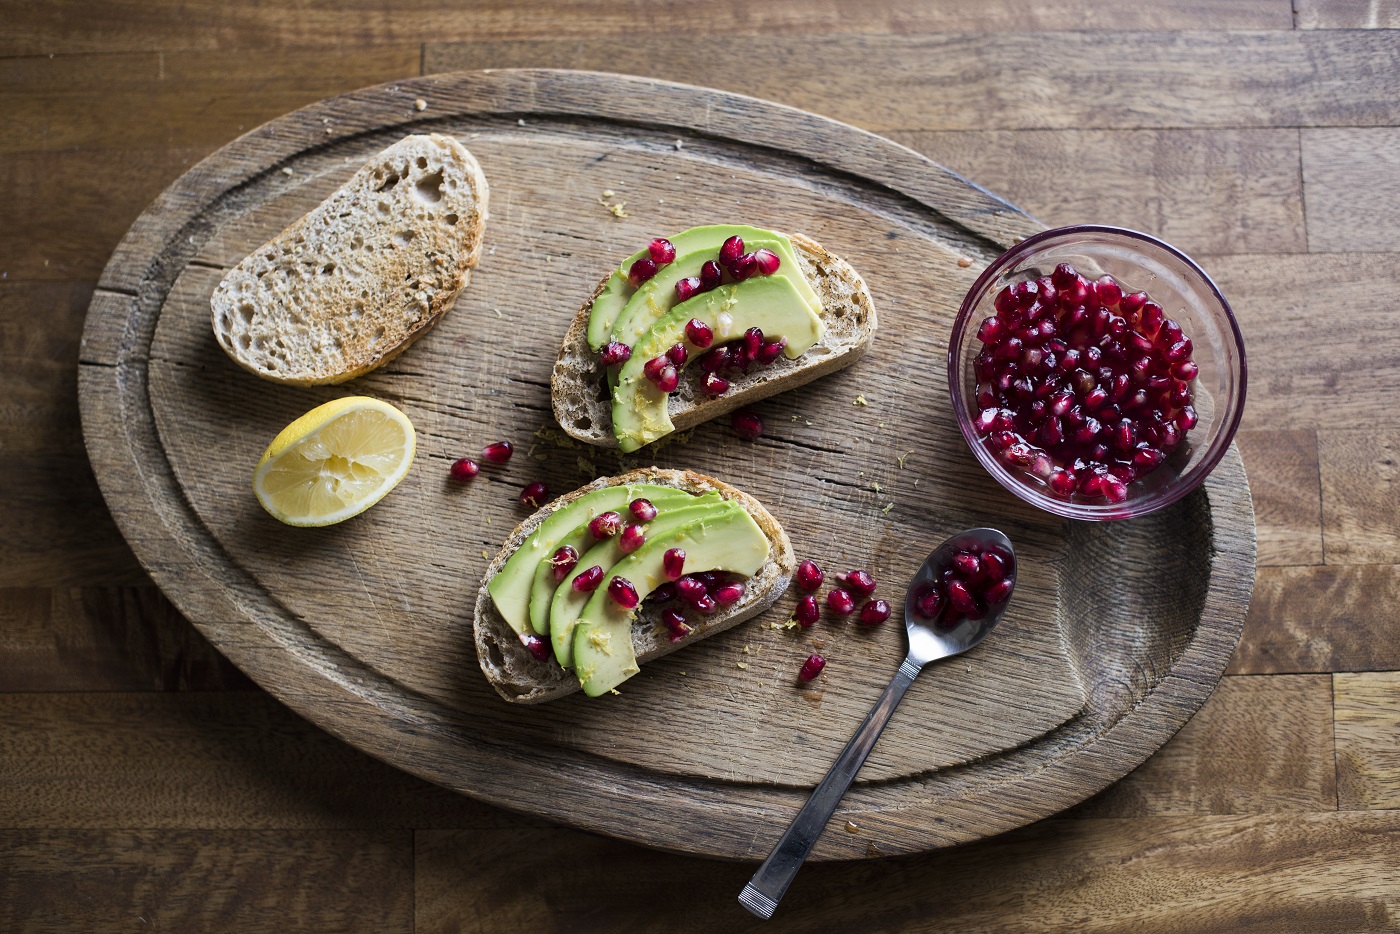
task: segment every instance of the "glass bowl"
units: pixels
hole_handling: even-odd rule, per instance
[[[1237,429],[1245,402],[1247,366],[1240,330],[1228,304],[1210,277],[1184,253],[1147,234],[1108,226],[1078,225],[1049,230],[1028,238],[1002,255],[983,272],[962,302],[949,342],[948,373],[952,404],[964,438],[983,467],[1016,496],[1051,513],[1082,520],[1124,519],[1148,513],[1178,500],[1200,484],[1223,456]],[[1096,279],[1108,274],[1121,285],[1124,296],[1141,291],[1162,308],[1166,319],[1175,320],[1192,345],[1190,359],[1200,368],[1189,384],[1197,421],[1159,464],[1111,491],[1124,498],[1116,502],[1094,490],[1108,481],[1090,485],[1089,496],[1077,489],[1092,470],[1075,472],[1043,434],[1043,422],[1022,422],[1011,429],[1018,443],[994,453],[993,446],[1007,444],[1012,435],[982,428],[990,416],[980,418],[976,359],[986,345],[977,336],[986,319],[996,314],[996,299],[1005,287],[1051,275],[1060,263],[1070,263],[1090,284],[1087,325],[1077,325],[1080,340],[1068,339],[1074,347],[1103,341],[1092,336]],[[1117,425],[1125,416],[1134,422],[1130,447],[1116,447],[1104,463],[1127,463],[1140,447],[1153,448],[1141,434],[1163,425],[1148,419],[1157,402],[1134,408],[1132,397],[1139,387],[1149,393],[1147,379],[1171,375],[1158,364],[1151,370],[1144,363],[1123,397],[1132,411],[1114,405],[1103,424]],[[1059,380],[1057,393],[1069,392],[1080,411],[1059,421],[1065,430],[1085,415],[1088,380],[1072,371],[1038,369],[1033,355],[1003,359],[1024,369],[1036,391],[1049,379]],[[1132,332],[1146,330],[1132,314],[1121,315],[1128,329],[1119,342],[1130,348]],[[1120,364],[1110,358],[1099,363],[1128,371],[1135,352],[1128,348]],[[1066,310],[1044,315],[1061,327],[1069,323]],[[1029,408],[1036,396],[1023,396],[1009,411]],[[1139,469],[1161,452],[1144,449]],[[1136,354],[1151,358],[1164,351],[1140,349]],[[1071,338],[1069,331],[1055,333],[1043,340]],[[1055,470],[1071,468],[1065,476],[1054,476]],[[1110,313],[1130,306],[1110,306]],[[1158,398],[1166,389],[1150,390]]]

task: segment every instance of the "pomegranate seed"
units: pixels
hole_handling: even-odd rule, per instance
[[[757,269],[757,274],[767,276],[777,272],[781,264],[780,257],[771,251],[764,248],[760,248],[752,253]]]
[[[625,578],[615,577],[610,580],[607,590],[609,597],[617,604],[625,609],[633,609],[639,604],[638,594],[633,584]]]
[[[876,599],[867,602],[861,609],[860,620],[863,625],[870,626],[880,625],[891,616],[891,606],[885,599]]]
[[[1010,577],[1006,577],[989,586],[983,595],[989,606],[995,606],[1004,602],[1011,594],[1013,583]]]
[[[510,460],[513,450],[513,445],[508,441],[499,441],[485,447],[482,452],[483,459],[494,464],[503,464]]]
[[[685,326],[686,337],[697,349],[705,349],[710,347],[713,341],[713,332],[709,325],[699,319],[691,318]]]
[[[591,535],[597,540],[601,541],[613,537],[620,532],[622,525],[622,518],[617,512],[609,511],[597,516],[590,521],[588,528]]]
[[[698,363],[701,371],[707,374],[713,374],[718,372],[725,365],[726,359],[726,352],[724,348],[720,348],[702,355],[699,359]]]
[[[631,266],[628,273],[628,282],[635,288],[639,287],[644,283],[654,277],[658,270],[656,262],[649,257],[642,257],[634,262]]]
[[[686,621],[684,616],[678,611],[674,609],[667,609],[662,614],[662,621],[670,632],[670,641],[675,642],[679,641],[692,632],[692,628]]]
[[[1111,475],[1103,478],[1102,495],[1111,503],[1123,502],[1126,498],[1127,494],[1126,484],[1117,477]]]
[[[536,509],[549,499],[549,491],[547,485],[542,482],[536,481],[525,486],[519,497],[520,505]]]
[[[764,336],[761,328],[753,327],[745,331],[743,342],[744,355],[746,359],[751,361],[757,359],[764,340]]]
[[[802,682],[807,683],[820,676],[826,665],[826,659],[821,654],[811,654],[803,663],[798,676]]]
[[[670,365],[670,360],[664,355],[649,359],[643,367],[643,372],[647,379],[654,383],[657,383],[664,368]]]
[[[757,271],[757,262],[752,253],[745,253],[726,267],[732,278],[736,281],[742,281],[755,275]]]
[[[1170,371],[1173,378],[1186,382],[1194,380],[1197,376],[1199,372],[1199,368],[1197,364],[1190,360],[1184,360],[1173,364]]]
[[[461,458],[452,463],[449,470],[450,476],[454,481],[465,482],[475,477],[480,469],[477,463],[468,458]]]
[[[711,373],[706,376],[702,389],[707,395],[716,397],[724,394],[730,389],[730,382],[714,373]]]
[[[919,596],[916,602],[916,608],[921,616],[927,619],[937,619],[942,612],[947,602],[943,593],[937,586],[929,588]]]
[[[728,266],[734,263],[744,252],[744,242],[739,236],[731,236],[724,242],[720,248],[718,256],[719,263],[724,266]]]
[[[1120,302],[1120,312],[1126,316],[1130,317],[1140,312],[1148,301],[1147,293],[1141,292],[1123,295]]]
[[[1148,337],[1155,337],[1159,332],[1164,321],[1164,312],[1160,305],[1153,302],[1147,301],[1142,305],[1139,317],[1141,332]]]
[[[692,602],[692,606],[701,613],[708,615],[714,613],[718,607],[716,600],[710,594],[704,594]]]
[[[684,366],[689,358],[689,354],[684,344],[678,343],[670,348],[666,354],[667,359],[677,368]]]
[[[643,498],[638,498],[631,501],[629,505],[629,510],[634,517],[640,522],[649,522],[657,516],[658,510],[650,500]]]
[[[946,583],[949,603],[953,609],[968,619],[977,619],[981,617],[982,611],[971,592],[963,581],[954,578]]]
[[[672,243],[664,238],[655,238],[649,244],[648,249],[650,257],[657,266],[669,264],[675,260],[676,251]]]
[[[1162,451],[1151,447],[1139,447],[1133,455],[1133,465],[1140,474],[1144,474],[1156,468],[1166,458]]]
[[[1072,284],[1078,277],[1077,271],[1070,263],[1060,263],[1054,269],[1051,276],[1051,280],[1053,284],[1062,289]]]
[[[618,539],[618,546],[625,553],[630,553],[638,549],[645,542],[646,534],[644,526],[639,524],[629,524],[622,531]]]
[[[850,593],[842,589],[833,589],[828,595],[827,602],[829,607],[835,612],[842,615],[848,615],[855,610],[855,601]]]
[[[523,644],[529,652],[536,660],[543,661],[547,659],[550,655],[550,647],[548,643],[538,635],[532,634],[525,634],[520,637]]]
[[[598,587],[605,573],[602,567],[595,565],[578,574],[572,581],[572,586],[575,591],[582,592],[592,592]]]
[[[1096,301],[1106,307],[1112,307],[1118,305],[1123,295],[1122,289],[1112,276],[1106,275],[1096,280],[1093,284],[1093,294]]]
[[[671,581],[677,581],[682,577],[686,555],[685,551],[680,548],[670,548],[663,555],[663,574]]]
[[[1165,354],[1166,360],[1172,363],[1179,363],[1188,360],[1192,352],[1192,342],[1188,339],[1182,339],[1172,344],[1167,350]]]
[[[657,389],[663,393],[670,393],[677,390],[679,382],[679,371],[675,366],[667,365],[662,370],[656,382]]]
[[[1176,418],[1176,425],[1183,433],[1188,431],[1196,425],[1198,421],[1198,416],[1193,406],[1187,404],[1178,414]]]
[[[955,554],[952,559],[952,566],[961,574],[968,578],[975,577],[983,571],[980,558],[972,553],[963,551]]]
[[[799,599],[794,612],[794,618],[802,628],[809,628],[818,621],[820,614],[820,609],[815,596],[811,594],[806,594]]]
[[[862,597],[868,597],[874,592],[877,586],[877,582],[869,572],[862,570],[854,570],[845,575],[838,575],[838,579],[846,590]]]
[[[1076,479],[1072,473],[1063,469],[1053,472],[1048,481],[1049,488],[1058,496],[1070,496],[1076,490]]]
[[[984,550],[981,556],[985,574],[991,577],[1005,576],[1012,564],[1012,559],[1009,553],[997,546],[993,545]]]
[[[731,427],[738,436],[746,440],[753,441],[762,435],[764,428],[764,423],[758,415],[750,410],[742,409],[734,413],[731,419]]]
[[[627,362],[631,356],[631,347],[618,341],[610,341],[600,352],[600,362],[605,366],[611,366],[620,365]]]
[[[717,587],[711,595],[715,602],[720,606],[726,606],[734,604],[744,596],[745,586],[741,583],[735,582]]]
[[[674,286],[677,296],[678,302],[684,302],[700,292],[702,285],[700,278],[696,277],[686,277],[677,281]]]
[[[714,588],[720,585],[723,581],[721,575],[714,571],[702,571],[692,576],[701,583],[707,592],[712,592]]]
[[[576,549],[567,545],[557,549],[550,560],[553,576],[556,583],[560,582],[571,572],[578,562],[579,555]]]
[[[778,356],[782,353],[787,345],[787,338],[779,338],[778,340],[765,342],[760,345],[757,355],[757,361],[762,364],[770,364],[776,360]]]
[[[700,276],[701,288],[705,291],[712,290],[722,283],[723,271],[720,264],[712,260],[702,264]]]
[[[661,584],[654,589],[650,596],[656,603],[661,604],[667,603],[676,600],[679,594],[674,582],[667,581]]]
[[[706,587],[701,581],[691,576],[685,576],[676,580],[676,586],[681,598],[694,605],[696,601],[707,595]]]
[[[1006,333],[1006,325],[1000,317],[991,316],[984,320],[977,333],[977,339],[986,344],[993,344],[999,341]]]
[[[801,562],[797,568],[796,577],[798,585],[804,590],[809,592],[818,590],[824,581],[824,571],[813,561],[809,559]]]

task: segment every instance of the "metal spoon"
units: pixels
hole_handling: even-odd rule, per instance
[[[918,610],[918,601],[959,550],[979,551],[997,545],[1013,556],[1008,573],[1014,590],[1016,563],[1011,542],[1000,531],[980,527],[954,535],[929,555],[912,581],[906,595],[904,614],[909,650],[896,675],[797,816],[739,896],[739,900],[754,916],[769,919],[881,734],[895,708],[924,666],[933,661],[957,655],[980,643],[999,622],[1012,595],[1010,590],[978,619],[962,619],[946,630],[939,625],[948,603],[937,619],[925,619]]]

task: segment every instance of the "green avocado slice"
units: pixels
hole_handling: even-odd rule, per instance
[[[635,346],[631,357],[622,367],[613,394],[613,430],[623,453],[629,453],[675,430],[667,412],[667,394],[661,392],[643,374],[645,363],[684,339],[686,323],[693,317],[712,327],[717,344],[739,338],[751,327],[761,327],[766,338],[785,337],[789,341],[783,353],[791,359],[801,355],[820,339],[825,329],[820,318],[814,313],[788,277],[778,274],[720,287],[679,304],[657,321]],[[728,314],[728,321],[721,321],[721,315]]]
[[[573,629],[587,603],[594,596],[594,592],[577,592],[572,587],[573,579],[587,569],[596,565],[607,571],[626,556],[614,538],[596,545],[580,558],[579,563],[554,592],[548,616],[549,633],[555,658],[563,668],[568,668],[573,666],[572,645]],[[721,500],[717,492],[703,496],[704,502],[693,506],[686,505],[661,513],[647,525],[648,539],[667,537],[683,526],[707,516],[722,515],[732,509],[742,509],[738,505]]]
[[[708,225],[688,229],[669,238],[679,258],[698,251],[707,251],[711,254],[695,264],[694,272],[685,272],[686,276],[697,275],[704,260],[715,258],[721,245],[731,236],[738,236],[745,241],[746,250],[762,245],[778,254],[782,263],[792,270],[798,270],[789,239],[776,232],[744,225]],[[587,339],[592,350],[598,351],[613,338],[615,324],[623,310],[636,291],[628,281],[627,275],[632,263],[648,254],[646,249],[630,256],[612,273],[601,291],[591,303]],[[819,299],[804,280],[808,300],[817,311],[821,307]],[[771,242],[777,242],[783,249],[772,247]],[[748,246],[751,239],[755,247]],[[670,266],[661,268],[664,273]],[[673,279],[670,289],[675,288]]]
[[[534,632],[547,637],[550,627],[549,618],[550,608],[557,586],[553,572],[552,560],[554,552],[550,552],[536,567],[531,586],[529,604],[530,625]],[[681,489],[662,487],[659,492],[648,498],[659,511],[671,512],[673,506],[684,506],[705,500]],[[588,528],[589,523],[585,521],[559,539],[554,551],[567,545],[574,548],[581,556],[597,543]],[[625,508],[620,511],[625,521],[630,521],[630,515]],[[711,500],[716,494],[706,494]]]
[[[748,512],[740,508],[720,516],[702,519],[679,528],[669,537],[651,541],[616,564],[584,608],[574,632],[573,652],[576,674],[586,695],[596,697],[612,689],[639,671],[631,638],[631,622],[636,611],[623,609],[607,594],[607,587],[614,577],[623,577],[633,584],[642,599],[665,580],[661,558],[669,548],[680,547],[686,551],[686,571],[724,570],[751,576],[764,566],[769,554],[769,541]]]
[[[544,520],[536,531],[521,544],[486,586],[499,612],[516,633],[523,636],[531,633],[529,602],[535,572],[540,562],[551,558],[560,538],[603,512],[623,510],[634,498],[645,497],[651,499],[672,494],[676,488],[650,484],[632,484],[602,488],[591,492],[556,510]]]

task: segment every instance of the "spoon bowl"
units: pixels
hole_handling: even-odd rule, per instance
[[[905,622],[909,650],[893,679],[775,847],[739,896],[739,901],[758,918],[769,919],[879,737],[898,703],[925,665],[936,660],[960,654],[981,642],[1000,621],[1014,591],[1017,564],[1011,543],[1001,531],[975,527],[951,537],[930,554],[912,580],[905,599]],[[950,596],[955,582],[963,586],[961,605]],[[986,560],[991,553],[1001,566],[996,568]]]

